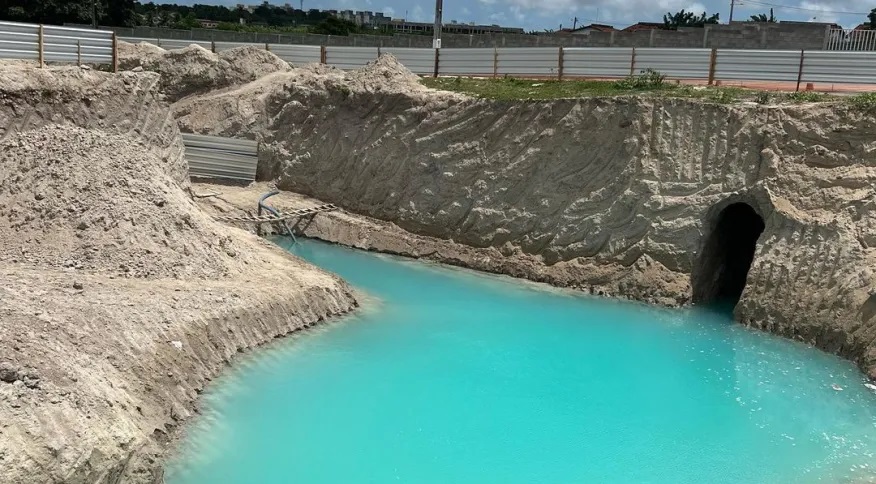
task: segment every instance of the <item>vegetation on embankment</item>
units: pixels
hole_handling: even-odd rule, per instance
[[[601,80],[536,80],[511,77],[487,78],[442,77],[436,78],[423,78],[421,82],[427,87],[466,94],[483,98],[503,100],[544,100],[570,98],[631,95],[657,97],[689,98],[724,104],[740,102],[753,102],[766,105],[771,104],[825,102],[845,102],[857,108],[870,110],[876,108],[876,93],[867,93],[851,96],[842,96],[809,91],[789,92],[755,90],[736,87],[706,86],[693,86],[667,80],[659,72],[648,70],[639,75],[613,81]]]

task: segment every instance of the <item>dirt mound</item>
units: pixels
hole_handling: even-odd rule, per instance
[[[152,44],[130,44],[120,43],[120,66],[124,69],[132,69],[139,66],[146,70],[155,71],[161,74],[161,90],[172,102],[191,95],[204,93],[232,86],[245,84],[272,73],[289,71],[291,67],[286,62],[269,52],[254,46],[240,47],[216,54],[196,44],[180,49],[164,51],[156,47],[145,47]]]
[[[390,54],[383,54],[377,59],[370,62],[363,67],[346,73],[345,78],[348,83],[362,85],[366,90],[374,92],[395,92],[408,94],[412,92],[427,90],[419,81],[419,77],[399,62],[396,57]]]
[[[232,72],[228,73],[230,77],[236,80],[235,84],[254,80],[275,72],[283,72],[292,69],[289,64],[272,53],[256,46],[244,46],[220,52],[218,56],[220,63],[227,63]]]
[[[10,262],[28,262],[40,265],[115,272],[122,277],[182,277],[211,278],[222,277],[249,261],[247,247],[229,236],[228,229],[201,213],[171,174],[177,170],[139,138],[70,126],[52,125],[10,136],[0,143],[0,240],[0,260]]]
[[[131,43],[120,41],[118,44],[118,50],[119,68],[123,70],[130,70],[138,67],[142,67],[146,70],[153,70],[157,69],[159,60],[162,58],[166,51],[159,47],[147,42]]]

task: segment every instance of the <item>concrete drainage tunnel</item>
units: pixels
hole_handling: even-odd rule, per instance
[[[710,228],[697,261],[692,280],[694,303],[728,310],[732,310],[741,298],[755,253],[757,240],[765,228],[764,220],[750,204],[739,202],[727,205],[709,220]]]

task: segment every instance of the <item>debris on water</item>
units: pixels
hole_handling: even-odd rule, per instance
[[[876,384],[869,383],[865,383],[864,386],[870,390],[875,391],[876,391]]]
[[[836,391],[843,391],[843,388],[839,385],[835,383],[834,382],[831,386],[832,389]]]

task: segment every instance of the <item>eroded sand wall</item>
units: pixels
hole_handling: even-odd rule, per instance
[[[225,226],[200,211],[188,192],[189,182],[178,131],[168,105],[156,87],[158,76],[150,73],[109,74],[76,68],[44,68],[16,64],[0,66],[0,299],[0,483],[161,483],[165,455],[181,424],[196,412],[200,392],[239,353],[350,310],[357,305],[348,286],[336,277],[310,266],[247,232]]]
[[[190,131],[254,138],[263,141],[260,177],[276,180],[279,187],[341,205],[348,210],[392,222],[409,231],[484,248],[496,248],[502,257],[537,257],[547,266],[592,267],[575,273],[569,285],[607,284],[620,294],[662,296],[683,304],[690,301],[690,276],[711,220],[721,207],[736,200],[748,203],[763,217],[765,225],[737,315],[741,321],[814,344],[853,359],[876,378],[876,321],[865,303],[873,286],[874,200],[874,118],[843,105],[716,105],[693,100],[629,98],[540,101],[493,101],[422,90],[378,89],[357,81],[357,73],[315,72],[278,74],[227,93],[189,101],[176,106],[182,128]],[[623,274],[640,264],[651,276],[612,281],[611,274]],[[385,76],[407,86],[409,78]]]

